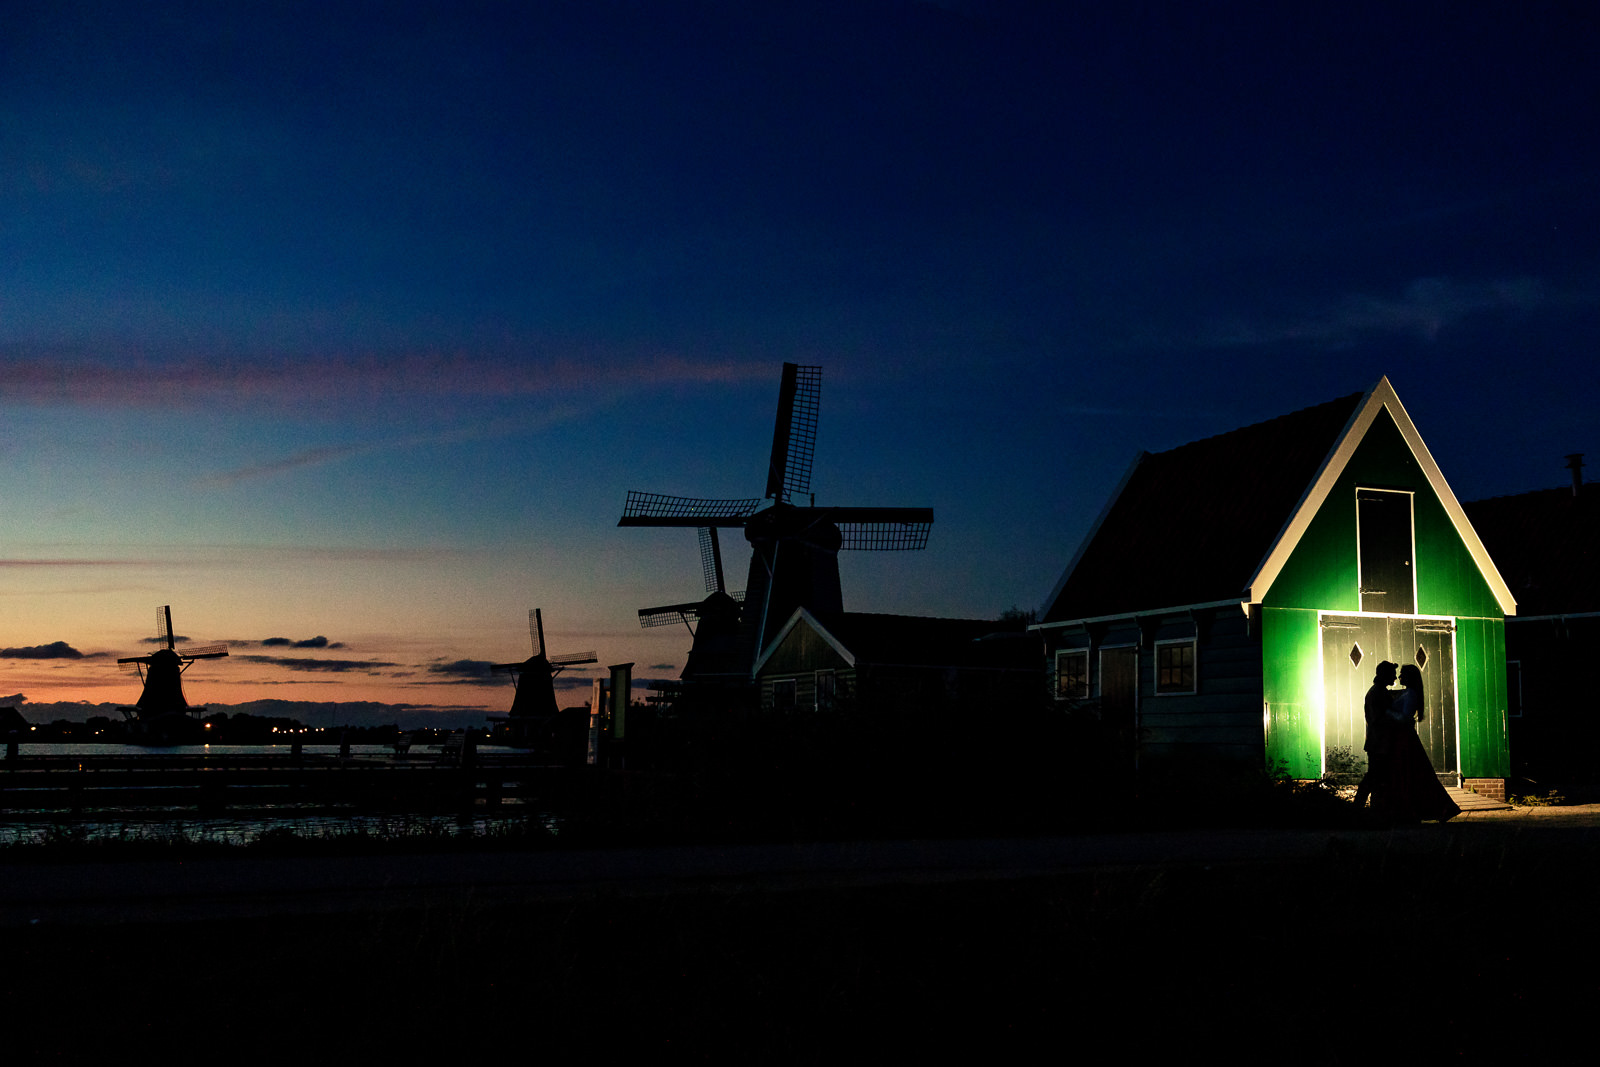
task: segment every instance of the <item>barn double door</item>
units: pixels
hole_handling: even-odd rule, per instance
[[[1453,785],[1459,772],[1453,636],[1451,620],[1329,615],[1322,617],[1322,657],[1324,688],[1324,770],[1347,782],[1357,780],[1366,770],[1364,700],[1379,662],[1387,660],[1398,665],[1415,664],[1421,669],[1425,693],[1425,718],[1416,728],[1436,772]]]

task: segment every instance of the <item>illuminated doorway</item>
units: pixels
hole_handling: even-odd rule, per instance
[[[1326,615],[1321,619],[1324,704],[1324,770],[1342,781],[1356,781],[1366,770],[1364,700],[1378,664],[1386,659],[1399,665],[1414,664],[1421,669],[1426,699],[1424,720],[1417,726],[1418,734],[1437,774],[1454,785],[1458,777],[1457,710],[1452,621],[1403,617]]]

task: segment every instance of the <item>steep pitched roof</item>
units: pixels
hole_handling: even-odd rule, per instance
[[[1345,428],[1363,395],[1358,393],[1157,454],[1142,453],[1049,600],[1043,618],[1045,622],[1238,598]]]
[[[1576,497],[1570,487],[1543,490],[1476,501],[1463,506],[1517,600],[1518,614],[1530,616],[1600,612],[1600,486],[1585,484]]]
[[[808,624],[826,639],[851,664],[890,664],[902,666],[1013,666],[1036,667],[1039,655],[1037,639],[1026,636],[1021,623],[853,612],[814,614],[804,607],[797,608],[754,665],[758,672],[796,625]]]
[[[1042,615],[1042,624],[1230,600],[1261,602],[1379,412],[1388,411],[1507,614],[1514,612],[1516,604],[1389,383],[1384,377],[1372,389],[1160,453],[1140,455],[1054,589]]]

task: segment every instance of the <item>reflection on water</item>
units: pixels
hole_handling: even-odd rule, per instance
[[[469,837],[490,838],[526,827],[539,827],[552,835],[559,834],[560,818],[548,813],[516,813],[456,816],[329,814],[322,807],[319,814],[300,815],[277,808],[271,815],[232,815],[198,819],[190,812],[165,818],[153,815],[122,818],[105,811],[90,819],[29,820],[24,813],[8,813],[0,822],[0,846],[62,842],[128,842],[248,845],[285,833],[307,840],[378,841],[432,840]]]
[[[25,742],[19,745],[20,756],[108,756],[237,755],[288,756],[292,750],[292,745],[221,745],[143,746],[122,744],[68,743],[31,744]],[[378,756],[392,754],[392,745],[350,744],[349,751],[352,756]],[[340,755],[340,746],[336,744],[305,744],[300,747],[303,755]],[[413,751],[437,750],[438,745],[413,745]],[[480,743],[478,751],[493,752],[496,748]]]
[[[97,808],[74,818],[61,809],[8,808],[0,812],[0,846],[52,842],[135,842],[246,845],[289,832],[300,839],[401,841],[411,839],[490,837],[538,828],[553,835],[559,832],[561,817],[524,806],[518,797],[506,796],[494,813],[430,814],[365,814],[323,803],[281,804],[257,808],[237,807],[215,815],[198,815],[194,808]],[[126,745],[53,743],[20,745],[20,756],[289,756],[290,745],[208,745],[153,747]],[[389,745],[351,745],[348,751],[352,757],[389,757],[393,751]],[[302,745],[302,755],[336,757],[342,753],[339,745]]]

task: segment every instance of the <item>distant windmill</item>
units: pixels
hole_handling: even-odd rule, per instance
[[[554,717],[558,710],[555,698],[553,680],[565,667],[598,662],[596,653],[592,651],[550,657],[546,655],[540,609],[532,609],[529,613],[529,626],[533,655],[519,663],[496,664],[491,667],[491,672],[511,674],[516,693],[509,715],[512,745],[520,746],[528,744],[534,729]]]
[[[820,401],[821,367],[784,363],[764,498],[710,500],[629,491],[619,527],[699,527],[709,595],[704,601],[641,610],[643,626],[698,619],[693,647],[684,671],[684,680],[748,677],[756,655],[800,605],[818,613],[843,610],[837,555],[841,549],[885,551],[924,549],[934,517],[930,508],[876,507],[817,507],[809,491]],[[717,528],[741,528],[753,551],[742,605],[724,592]]]
[[[642,609],[638,612],[642,627],[649,628],[670,625],[682,621],[694,633],[693,621],[731,610],[733,617],[738,618],[739,609],[737,605],[744,600],[745,594],[743,590],[728,594],[725,585],[719,539],[716,527],[701,527],[698,529],[707,597],[702,600]]]
[[[169,605],[157,609],[157,626],[156,641],[166,645],[147,655],[122,658],[116,662],[125,670],[138,673],[143,681],[143,691],[135,706],[121,709],[128,720],[144,724],[156,733],[169,733],[172,724],[182,720],[192,711],[204,711],[203,706],[192,708],[185,700],[180,677],[195,660],[227,657],[229,651],[224,643],[176,650]]]

